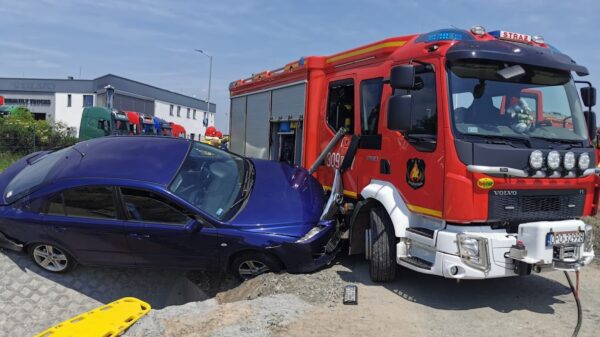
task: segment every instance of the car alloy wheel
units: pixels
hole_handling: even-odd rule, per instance
[[[238,274],[242,279],[246,280],[257,276],[261,274],[269,272],[270,268],[262,262],[254,260],[248,260],[239,264],[238,270]]]
[[[41,244],[34,247],[32,253],[33,259],[37,265],[44,269],[48,271],[55,272],[62,272],[66,270],[70,265],[70,261],[68,255],[58,248],[54,246],[47,244]]]

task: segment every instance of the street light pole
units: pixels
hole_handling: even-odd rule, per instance
[[[194,50],[200,53],[209,58],[209,78],[208,89],[207,108],[207,112],[210,113],[210,106],[211,90],[212,70],[212,55],[210,55],[199,49],[196,49]]]

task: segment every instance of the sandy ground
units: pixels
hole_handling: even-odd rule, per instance
[[[367,262],[358,257],[343,257],[333,266],[309,275],[265,275],[220,294],[214,299],[154,311],[135,325],[125,336],[135,337],[168,336],[172,337],[205,336],[249,336],[253,337],[282,336],[464,336],[570,336],[576,323],[576,307],[565,278],[560,271],[531,276],[479,281],[456,281],[421,274],[404,269],[393,283],[373,284],[369,279]],[[580,295],[583,307],[583,324],[579,336],[597,336],[600,325],[600,264],[595,263],[581,271]],[[342,293],[344,284],[356,284],[358,288],[358,305],[342,305]]]

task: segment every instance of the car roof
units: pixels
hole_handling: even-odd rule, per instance
[[[112,136],[93,139],[75,144],[71,152],[62,166],[57,168],[57,174],[54,180],[76,178],[102,178],[125,179],[145,181],[161,185],[167,185],[175,175],[186,155],[192,141],[180,138],[153,136]]]

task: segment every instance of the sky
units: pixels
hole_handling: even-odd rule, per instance
[[[499,29],[534,35],[542,35],[546,41],[589,68],[591,75],[584,78],[593,81],[600,76],[600,21],[597,17],[600,12],[600,1],[592,0],[567,1],[535,0],[469,1],[465,0],[415,1],[411,0],[331,1],[238,0],[185,1],[175,0],[0,0],[0,14],[3,23],[0,32],[0,77],[65,78],[69,76],[90,79],[110,73],[203,99],[208,95],[209,59],[193,49],[201,49],[213,56],[211,99],[217,106],[216,127],[227,132],[229,115],[228,83],[264,70],[278,68],[303,56],[332,54],[389,37],[428,32],[441,28],[454,27],[467,29],[474,25],[482,25],[490,31]]]

